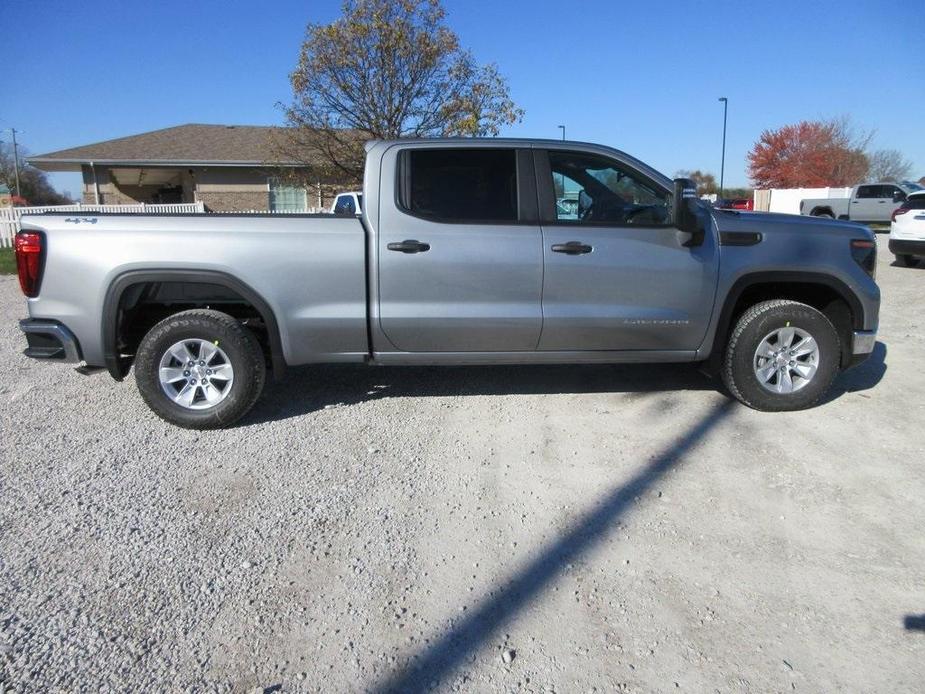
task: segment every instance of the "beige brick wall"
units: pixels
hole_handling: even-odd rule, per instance
[[[218,167],[196,167],[182,171],[183,202],[202,201],[208,208],[218,211],[269,210],[269,192],[268,179],[271,174],[264,170],[252,168]],[[97,166],[96,175],[100,193],[100,204],[130,204],[140,202],[151,202],[151,196],[157,192],[158,186],[115,185],[107,168]],[[325,182],[321,188],[324,209],[328,209],[337,193],[360,188],[356,184],[332,185]],[[82,202],[90,204],[95,203],[95,191],[92,173],[88,165],[83,170]],[[318,206],[318,184],[311,184],[306,187],[306,200],[309,207]]]
[[[244,211],[251,210],[264,211],[268,209],[268,191],[231,190],[219,191],[197,191],[197,198],[205,204],[207,208],[216,211]]]

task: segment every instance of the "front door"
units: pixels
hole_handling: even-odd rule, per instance
[[[851,200],[850,205],[849,217],[852,221],[867,222],[877,221],[883,219],[888,221],[891,213],[892,199],[885,197],[887,186],[879,185],[859,185],[855,198]]]
[[[701,246],[685,247],[688,237],[670,224],[671,191],[628,164],[602,155],[552,150],[537,153],[536,166],[543,226],[544,277],[543,286],[543,328],[539,350],[695,350],[702,344],[712,312],[717,279],[716,244],[709,233]]]
[[[378,254],[379,321],[383,333],[397,350],[412,352],[503,352],[536,350],[542,324],[541,301],[543,262],[541,231],[536,219],[536,196],[530,151],[487,147],[451,148],[413,145],[384,159],[383,170],[395,165],[400,173],[395,182],[383,179],[380,195]]]

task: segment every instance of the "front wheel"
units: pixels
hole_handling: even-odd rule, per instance
[[[263,353],[255,336],[237,320],[226,314],[211,310],[190,310],[171,316],[154,326],[141,341],[135,361],[135,377],[140,392],[147,405],[160,417],[178,426],[195,429],[213,429],[230,425],[249,411],[261,393],[265,381],[266,369]]]
[[[792,301],[774,300],[756,304],[742,315],[731,335],[727,345],[722,372],[724,383],[734,397],[747,406],[764,411],[790,411],[808,408],[816,404],[828,390],[838,372],[840,360],[840,341],[837,331],[825,315],[810,306]]]

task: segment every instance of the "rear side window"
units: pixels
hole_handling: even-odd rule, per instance
[[[902,206],[907,209],[921,210],[925,210],[925,195],[916,195],[908,198]]]
[[[438,221],[452,222],[480,221],[512,222],[517,220],[517,180],[515,150],[511,149],[414,149],[403,152],[402,178],[400,189],[402,207],[415,215]]]
[[[880,197],[879,193],[880,186],[875,186],[869,185],[867,186],[859,186],[857,194],[857,198],[875,198]]]
[[[356,215],[356,207],[352,197],[348,195],[338,196],[334,209],[334,214],[341,215]]]

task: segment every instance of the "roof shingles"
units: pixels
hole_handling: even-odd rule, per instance
[[[29,161],[37,165],[69,162],[194,164],[199,163],[236,163],[247,164],[292,163],[297,162],[279,162],[273,143],[273,135],[285,129],[273,126],[251,126],[187,124],[29,157]]]

